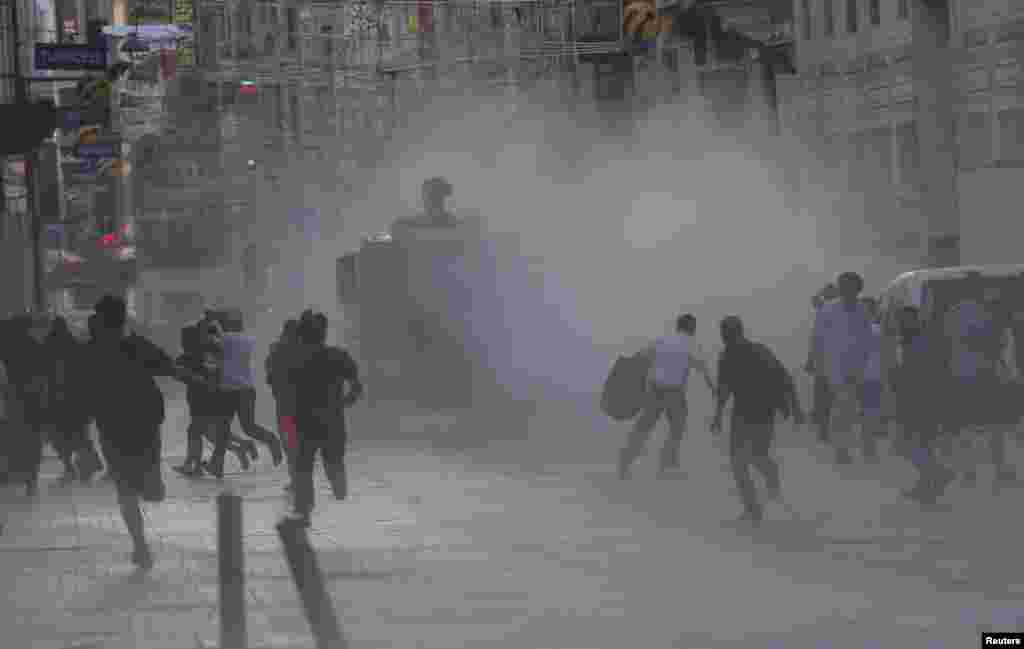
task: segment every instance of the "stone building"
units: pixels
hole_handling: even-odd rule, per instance
[[[784,131],[803,145],[794,160],[800,171],[804,210],[839,211],[852,226],[845,231],[875,236],[847,236],[851,248],[874,249],[909,256],[920,255],[928,215],[923,213],[914,172],[921,163],[915,112],[915,91],[911,55],[911,0],[795,0],[798,75],[780,81],[780,112]],[[1020,256],[1011,244],[1021,228],[1015,210],[1024,154],[1024,76],[1020,73],[1024,52],[1024,4],[1014,0],[954,0],[951,4],[957,180],[963,263],[994,263],[1016,261]]]

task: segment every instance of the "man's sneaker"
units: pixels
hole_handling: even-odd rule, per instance
[[[937,498],[934,490],[928,488],[927,484],[922,481],[909,490],[904,490],[902,493],[904,497],[917,503],[923,505],[934,505]]]
[[[943,467],[938,472],[938,473],[932,482],[932,488],[935,498],[941,497],[949,486],[956,480],[956,474],[953,470]]]
[[[1020,484],[1020,481],[1015,470],[1009,467],[1003,467],[997,471],[996,480],[1001,486],[1012,486]]]
[[[617,466],[617,475],[619,479],[624,481],[630,479],[630,468],[628,463],[620,459]]]
[[[759,512],[754,512],[746,511],[736,519],[736,522],[740,524],[749,525],[753,527],[758,527],[763,521],[763,514]]]
[[[179,466],[173,467],[173,470],[184,477],[189,478],[197,478],[203,476],[203,471],[201,463],[186,462],[185,464]]]
[[[146,571],[151,570],[154,564],[154,559],[151,551],[148,546],[146,546],[135,550],[132,554],[131,559],[132,563],[141,570]]]
[[[310,515],[296,512],[292,512],[285,516],[279,523],[279,527],[288,528],[307,529],[311,527],[311,520]]]
[[[223,479],[224,475],[224,466],[222,461],[217,463],[208,461],[202,463],[202,468],[207,473],[218,479]]]
[[[239,447],[234,451],[243,471],[248,471],[251,466],[250,458],[251,456],[245,447]]]
[[[276,467],[282,463],[284,458],[283,447],[279,439],[274,438],[272,442],[267,442],[272,455],[273,465]]]

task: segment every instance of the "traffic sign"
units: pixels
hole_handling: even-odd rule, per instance
[[[34,50],[34,56],[35,68],[41,70],[73,69],[78,70],[105,70],[107,66],[107,49],[75,44],[58,44],[36,43]]]

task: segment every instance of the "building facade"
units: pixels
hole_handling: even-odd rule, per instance
[[[798,75],[780,81],[780,99],[783,129],[805,149],[795,162],[800,169],[806,210],[837,210],[852,223],[865,224],[876,238],[854,237],[851,246],[877,246],[910,256],[920,254],[928,215],[921,213],[915,171],[920,163],[915,118],[915,93],[910,46],[912,28],[910,0],[795,0]],[[1020,257],[1009,243],[1019,234],[1020,220],[1013,210],[1024,164],[1024,3],[1014,0],[953,0],[951,4],[957,179],[961,228],[961,254],[963,263],[993,263],[1017,261]]]

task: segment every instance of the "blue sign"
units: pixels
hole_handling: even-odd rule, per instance
[[[120,142],[107,142],[105,143],[79,144],[77,148],[77,155],[81,158],[119,158],[121,154]]]
[[[105,70],[107,66],[107,49],[97,48],[76,44],[52,44],[36,43],[34,50],[35,69],[44,70],[73,69],[78,70]]]

